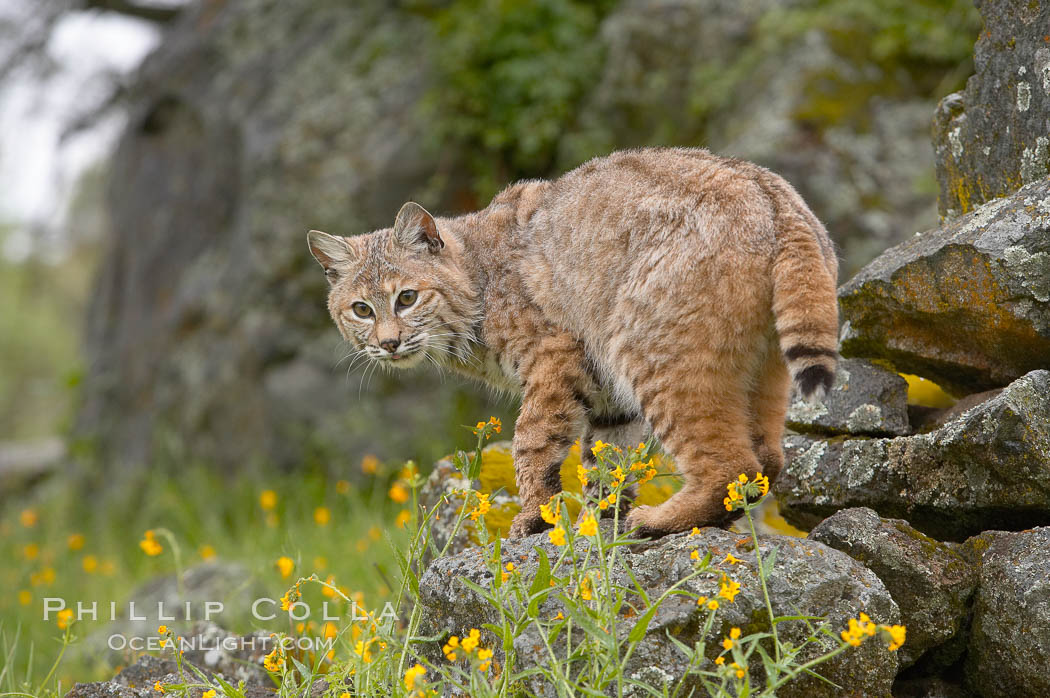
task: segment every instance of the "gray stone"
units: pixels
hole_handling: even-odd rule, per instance
[[[1023,696],[1050,696],[1050,674],[1047,670],[1047,659],[1050,655],[1050,529],[1043,527],[1024,532],[997,536],[991,539],[983,554],[966,670],[967,681],[980,695],[989,698],[1008,695]]]
[[[201,679],[191,670],[190,665],[197,668],[210,680],[217,676],[234,686],[243,685],[245,698],[263,698],[276,694],[271,680],[261,665],[263,657],[268,650],[269,634],[261,632],[243,637],[230,633],[211,623],[199,623],[187,633],[179,635],[189,643],[183,653],[183,669],[180,674],[178,665],[174,659],[143,654],[109,681],[75,684],[65,698],[154,698],[159,694],[153,689],[156,682],[164,684],[201,683]],[[196,688],[189,691],[191,698],[199,698],[206,689]],[[219,683],[213,685],[221,695]]]
[[[908,629],[907,642],[899,651],[902,669],[921,662],[921,673],[933,674],[955,663],[965,652],[972,597],[977,582],[977,569],[951,545],[940,542],[922,534],[901,519],[882,519],[870,508],[854,508],[838,512],[822,522],[811,532],[809,538],[846,553],[875,573],[883,583],[900,609],[901,621]]]
[[[968,80],[965,90],[948,96],[939,105],[934,122],[934,148],[940,189],[938,202],[941,215],[950,217],[966,213],[995,198],[1010,194],[1021,186],[1047,177],[1050,172],[1050,42],[1046,38],[1050,24],[1050,3],[1045,0],[980,0],[976,3],[985,24],[974,48],[975,75]]]
[[[911,433],[908,414],[906,381],[897,374],[863,360],[847,359],[839,362],[834,384],[822,402],[810,404],[800,399],[793,399],[786,417],[788,427],[798,432],[822,434],[902,435]]]
[[[920,531],[941,540],[957,540],[993,528],[1012,530],[1050,523],[1050,371],[1035,371],[1010,384],[1005,390],[936,430],[924,434],[890,439],[835,438],[821,441],[805,436],[788,436],[784,442],[788,463],[774,486],[785,519],[807,530],[840,509],[850,507],[869,507],[887,517],[903,518]]]
[[[838,290],[844,326],[841,347],[842,355],[884,360],[900,371],[930,378],[957,396],[1000,387],[1031,370],[1050,367],[1050,177],[933,230],[928,231],[882,254]]]
[[[760,539],[763,557],[777,549],[776,561],[768,583],[774,614],[806,614],[824,617],[835,632],[846,627],[848,619],[866,611],[877,623],[899,623],[899,611],[879,579],[869,570],[842,553],[815,542],[784,536],[767,536]],[[715,632],[706,639],[706,668],[713,668],[712,660],[721,651],[718,643],[731,626],[739,626],[747,633],[769,627],[749,536],[708,527],[696,535],[680,534],[618,550],[623,564],[615,566],[613,584],[635,587],[627,569],[652,599],[693,570],[692,550],[710,551],[717,566],[742,585],[734,603],[722,603]],[[484,562],[492,549],[473,549],[432,562],[420,582],[421,603],[426,607],[419,634],[463,634],[467,629],[501,621],[497,613],[459,579],[463,578],[485,587],[493,582]],[[658,610],[627,665],[627,674],[647,680],[659,692],[661,683],[677,681],[685,669],[685,657],[669,644],[666,633],[690,646],[697,642],[700,611],[692,597],[670,596]],[[897,667],[897,657],[878,642],[869,642],[821,666],[820,672],[853,695],[888,695]],[[561,551],[550,544],[545,533],[521,539],[502,541],[501,561],[513,561],[524,581],[533,578],[540,562],[535,548],[542,548],[553,561]],[[534,627],[519,633],[514,642],[520,670],[550,661]],[[842,694],[825,683],[805,677],[780,689],[778,696],[838,696]],[[708,597],[717,594],[719,574],[712,574],[689,582],[685,589]],[[782,640],[798,643],[808,635],[802,622],[779,625]],[[641,613],[636,609],[626,613],[616,629],[623,641]],[[556,598],[548,597],[539,608],[539,617],[550,618],[564,608]],[[551,687],[535,677],[526,688],[540,695],[551,694]],[[718,563],[730,552],[742,561],[738,564]],[[812,645],[803,652],[810,657],[819,650]],[[491,636],[485,633],[482,644],[491,645]]]

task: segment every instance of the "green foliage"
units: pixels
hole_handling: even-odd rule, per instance
[[[597,79],[602,68],[603,49],[595,37],[602,17],[615,3],[610,0],[584,2],[577,0],[460,0],[435,14],[437,87],[428,95],[427,106],[434,144],[451,154],[466,154],[479,198],[485,201],[510,179],[548,174],[554,165],[558,140],[575,120],[581,97]]]
[[[0,254],[0,295],[3,299],[4,308],[0,318],[0,439],[22,439],[53,435],[62,429],[73,404],[80,373],[79,338],[82,327],[81,314],[92,264],[82,257],[56,264],[34,260],[18,263],[7,261]]]

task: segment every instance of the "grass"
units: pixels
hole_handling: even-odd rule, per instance
[[[539,570],[528,578],[501,560],[500,541],[485,518],[495,514],[486,493],[463,489],[442,495],[454,508],[453,533],[439,550],[435,536],[435,515],[448,507],[419,508],[418,495],[424,479],[412,465],[395,471],[366,458],[364,486],[312,476],[275,475],[232,483],[203,467],[145,480],[130,499],[128,491],[97,501],[68,486],[57,486],[1,520],[0,555],[18,562],[3,572],[3,585],[18,592],[0,596],[1,636],[0,695],[63,695],[73,681],[108,678],[114,667],[88,664],[76,648],[105,623],[60,616],[42,622],[42,598],[124,599],[137,581],[174,572],[214,556],[244,564],[249,580],[280,601],[283,611],[267,623],[244,614],[222,617],[232,631],[265,630],[282,640],[319,634],[332,640],[331,652],[275,648],[265,660],[281,696],[301,695],[317,678],[328,678],[332,696],[420,696],[453,693],[475,696],[527,695],[530,682],[548,683],[559,696],[640,691],[648,695],[688,695],[694,688],[713,696],[774,695],[779,687],[872,636],[899,643],[904,628],[877,626],[861,614],[846,630],[829,628],[813,618],[775,618],[764,585],[775,559],[768,555],[757,562],[769,621],[765,630],[745,634],[735,629],[721,640],[722,652],[713,660],[705,642],[675,647],[687,657],[689,670],[677,685],[658,690],[627,674],[628,662],[660,605],[673,596],[689,597],[701,607],[703,631],[711,641],[720,607],[732,602],[738,588],[732,578],[713,567],[710,555],[697,554],[692,571],[654,599],[639,586],[615,584],[619,554],[633,540],[615,527],[599,527],[593,515],[619,497],[629,483],[658,475],[648,444],[626,451],[606,445],[594,470],[574,469],[576,478],[602,483],[601,499],[567,490],[544,510],[558,555],[542,553]],[[493,553],[485,556],[494,582],[483,586],[464,581],[500,621],[465,630],[462,636],[422,637],[418,582],[426,559],[445,552],[460,532],[468,533]],[[755,515],[769,485],[761,479],[744,479],[728,486],[727,507],[741,509],[758,553]],[[181,683],[164,686],[166,693],[197,696],[205,688],[219,695],[242,696],[244,688],[208,679],[186,667]],[[476,450],[454,456],[453,463],[467,483],[480,473],[482,446],[498,425],[478,424]],[[300,601],[315,609],[325,600],[340,607],[343,619],[311,627],[288,618]],[[516,655],[513,639],[523,632],[534,633],[550,661],[525,665]],[[776,628],[784,622],[807,623],[812,631],[806,643],[781,644]],[[700,598],[687,584],[698,577],[710,581],[712,598]],[[804,654],[811,642],[831,637],[833,649],[818,656]],[[538,611],[547,599],[556,599],[563,611],[550,618]],[[353,603],[371,614],[355,621],[345,618]],[[173,640],[181,629],[174,624],[156,632]],[[177,645],[161,652],[181,661]],[[625,616],[638,619],[617,634]],[[578,522],[571,510],[591,512]]]

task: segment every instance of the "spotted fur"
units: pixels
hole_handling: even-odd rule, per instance
[[[766,169],[697,149],[642,149],[615,153],[589,162],[554,181],[524,181],[506,188],[482,211],[453,218],[435,218],[415,203],[406,204],[393,227],[348,239],[310,232],[310,248],[332,282],[328,307],[340,331],[366,356],[390,366],[412,366],[426,359],[522,396],[513,445],[522,509],[510,532],[518,536],[543,529],[538,507],[560,488],[557,469],[575,439],[612,441],[652,430],[684,476],[684,488],[661,506],[632,509],[628,521],[646,535],[655,536],[727,520],[722,501],[726,483],[741,472],[776,477],[783,465],[781,438],[791,379],[802,396],[817,399],[831,384],[837,360],[837,261],[826,230],[788,183]],[[400,307],[396,300],[406,288],[419,294],[412,307]],[[375,313],[368,319],[353,314],[354,303],[364,303]]]

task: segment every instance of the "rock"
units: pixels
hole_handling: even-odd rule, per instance
[[[838,512],[822,522],[810,533],[810,538],[845,553],[864,565],[878,576],[900,609],[901,621],[908,629],[907,643],[899,650],[902,669],[921,661],[923,674],[936,673],[956,662],[965,652],[972,597],[977,582],[977,569],[950,544],[942,543],[922,534],[901,519],[882,519],[870,508],[854,508]]]
[[[120,614],[117,619],[92,632],[69,649],[80,661],[111,661],[120,656],[109,644],[109,638],[114,635],[129,637],[155,637],[161,608],[166,616],[175,616],[175,621],[164,620],[167,625],[180,634],[187,632],[202,634],[202,641],[221,640],[226,632],[210,623],[193,623],[203,617],[203,607],[206,602],[223,602],[227,609],[248,609],[256,598],[268,596],[265,587],[252,577],[243,565],[216,559],[194,565],[183,571],[181,594],[174,574],[154,578],[134,590],[123,603],[118,604]],[[191,603],[190,619],[185,619],[185,602]],[[213,653],[205,664],[216,671]],[[134,604],[136,619],[131,619],[130,604]]]
[[[871,571],[842,553],[815,542],[784,536],[767,536],[760,539],[763,557],[776,548],[776,561],[768,585],[774,613],[824,616],[834,631],[845,627],[848,619],[864,611],[879,623],[898,623],[899,611],[880,581]],[[710,551],[717,562],[731,552],[742,561],[734,566],[724,562],[716,565],[742,585],[735,602],[721,605],[715,631],[706,639],[707,668],[720,650],[718,643],[732,625],[749,632],[769,627],[749,536],[708,527],[696,535],[680,534],[619,550],[623,565],[615,565],[612,583],[634,588],[627,569],[652,599],[693,570],[692,550]],[[493,581],[483,561],[492,549],[485,547],[434,560],[420,581],[420,597],[425,608],[420,635],[458,634],[487,622],[500,623],[499,615],[460,580],[461,576],[484,587]],[[697,622],[700,612],[693,597],[670,596],[659,609],[627,665],[628,675],[648,680],[659,693],[662,683],[677,680],[685,671],[684,657],[670,645],[665,633],[690,646],[699,640]],[[878,642],[869,642],[823,665],[819,671],[854,695],[888,695],[897,667],[897,657]],[[523,580],[530,580],[538,570],[538,547],[555,561],[560,550],[551,545],[545,533],[521,539],[502,541],[501,560],[513,561]],[[519,670],[550,661],[534,627],[529,627],[514,640]],[[825,683],[806,677],[780,689],[778,696],[837,696],[842,694]],[[712,597],[718,589],[718,574],[687,582],[687,590]],[[781,639],[797,643],[808,635],[801,623],[784,623],[779,626]],[[539,617],[550,618],[564,608],[557,599],[550,597],[539,608]],[[636,613],[628,613],[616,629],[622,641],[631,630]],[[541,695],[551,695],[551,687],[534,677],[526,689]],[[492,640],[483,635],[483,645]],[[803,652],[817,651],[811,646]]]
[[[964,214],[997,197],[1008,195],[1022,186],[1047,177],[1050,172],[1050,43],[1046,38],[1050,20],[1050,4],[1044,0],[982,0],[976,3],[985,24],[974,48],[975,75],[968,80],[965,90],[946,96],[938,107],[934,123],[934,144],[939,192],[938,205],[942,216],[950,217]]]
[[[910,433],[907,399],[907,382],[897,374],[863,360],[847,359],[839,362],[834,385],[821,403],[811,404],[799,399],[793,400],[786,417],[788,427],[798,432],[822,434],[902,435]]]
[[[936,430],[924,434],[888,439],[836,438],[822,441],[804,436],[789,436],[784,440],[788,463],[774,487],[786,520],[807,529],[842,508],[869,507],[885,517],[903,518],[920,531],[940,540],[959,540],[988,529],[1014,530],[1050,523],[1050,371],[1035,371],[1010,384],[1004,391]]]
[[[1050,177],[918,236],[880,255],[838,291],[843,325],[841,349],[842,355],[884,360],[900,372],[913,373],[931,379],[956,396],[1001,387],[1031,370],[1050,367]]]
[[[1047,670],[1046,658],[1050,656],[1050,554],[1050,528],[1044,528],[993,537],[983,554],[966,670],[967,681],[982,696],[1050,696],[1050,674]]]
[[[264,698],[276,694],[273,683],[261,665],[262,659],[268,650],[269,634],[261,632],[242,637],[229,633],[210,623],[199,623],[189,633],[179,636],[190,643],[183,654],[184,669],[181,675],[176,660],[143,654],[109,681],[90,683],[77,683],[65,698],[155,698],[158,694],[154,689],[155,683],[172,684],[201,681],[186,664],[196,667],[210,679],[218,675],[235,687],[243,681],[245,698]],[[194,698],[199,698],[205,689],[192,689],[189,694]]]

